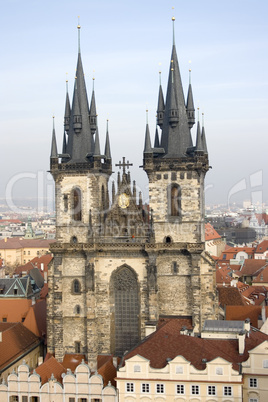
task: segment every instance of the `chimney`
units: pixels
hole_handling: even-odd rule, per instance
[[[44,357],[40,356],[38,358],[38,365],[39,367],[42,363],[43,365],[43,358]]]
[[[248,317],[246,320],[245,318],[244,329],[244,330],[248,332],[249,334],[250,330],[250,320]]]
[[[266,320],[266,311],[265,306],[262,306],[261,314],[262,316],[262,318],[263,324]]]
[[[41,263],[41,270],[43,273],[44,269],[44,263]]]
[[[117,369],[118,363],[117,357],[113,357],[113,364],[116,369]]]
[[[188,330],[186,326],[183,326],[180,331],[180,334],[183,335],[188,335]]]
[[[36,304],[36,302],[35,297],[32,297],[32,306]]]
[[[241,331],[238,335],[238,345],[239,353],[241,356],[244,352],[245,348],[245,331]]]
[[[44,272],[44,283],[48,283],[47,282],[48,273],[46,272]]]
[[[2,342],[2,332],[0,332],[0,342]]]

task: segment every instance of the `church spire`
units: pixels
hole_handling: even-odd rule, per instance
[[[162,130],[161,146],[165,151],[165,156],[170,158],[177,157],[181,157],[187,155],[187,150],[193,146],[190,130],[188,123],[188,118],[185,105],[185,101],[178,61],[174,37],[173,42],[168,83],[167,93],[166,95],[165,112]],[[175,17],[172,18],[174,28]]]
[[[68,90],[68,80],[66,80],[66,96],[65,107],[64,124],[64,128],[67,133],[68,133],[70,126],[70,120],[71,110],[69,97]]]
[[[189,128],[191,129],[195,123],[195,111],[193,97],[191,81],[191,69],[189,69],[189,83],[186,108],[187,109],[188,121]]]
[[[55,126],[54,121],[55,117],[53,115],[53,123],[52,138],[51,149],[51,153],[50,157],[51,159],[55,159],[58,158],[57,144],[56,141]]]
[[[202,130],[201,137],[202,143],[202,147],[204,151],[204,154],[208,154],[207,144],[206,142],[206,138],[204,124],[204,113],[202,113]]]
[[[162,87],[161,82],[161,72],[159,72],[159,82],[160,80],[159,87],[158,103],[157,110],[157,124],[158,124],[160,128],[162,128],[164,115],[165,109],[164,99]]]
[[[89,115],[89,119],[90,123],[91,132],[92,136],[95,132],[96,130],[96,120],[97,116],[96,107],[95,97],[94,84],[95,79],[93,76],[93,84],[91,100]]]
[[[199,118],[199,109],[198,111],[198,121],[197,126],[196,143],[196,147],[195,152],[203,152],[203,147],[201,137],[200,123]]]
[[[110,146],[109,135],[108,124],[108,120],[107,118],[107,123],[106,136],[105,151],[105,155],[107,159],[111,159],[111,153]]]
[[[147,120],[146,124],[145,141],[144,149],[144,153],[151,153],[152,151],[150,135],[148,120],[148,110],[146,110],[146,120]]]
[[[78,25],[78,56],[75,82],[72,109],[71,107],[69,136],[67,148],[67,151],[70,156],[69,162],[87,162],[87,155],[92,155],[93,151],[92,146],[92,138],[90,125],[88,115],[89,117],[89,107],[82,63],[80,43],[80,25]]]

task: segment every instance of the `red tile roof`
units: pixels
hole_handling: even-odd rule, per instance
[[[253,283],[255,282],[259,282],[268,283],[268,263],[267,265],[258,275],[253,281]]]
[[[205,240],[207,241],[217,239],[221,239],[221,237],[213,227],[210,223],[206,223],[205,226]]]
[[[239,370],[239,363],[247,360],[249,356],[248,351],[252,349],[264,341],[268,339],[268,335],[256,330],[251,330],[249,337],[245,337],[245,350],[243,354],[239,356],[238,345],[238,341],[230,339],[206,339],[184,335],[180,335],[180,328],[175,318],[162,326],[155,332],[146,338],[137,346],[124,356],[124,361],[138,354],[150,360],[150,366],[154,368],[162,368],[166,366],[167,362],[167,358],[174,359],[176,356],[181,355],[190,362],[196,369],[205,369],[205,364],[201,361],[206,358],[209,362],[217,357],[221,357],[229,362],[233,363],[233,368]]]
[[[73,373],[74,372],[77,366],[82,363],[82,360],[86,361],[85,355],[79,354],[65,354],[62,364],[66,369],[70,369]]]
[[[261,313],[262,309],[262,306],[249,305],[247,306],[234,306],[228,305],[230,306],[226,306],[226,314],[225,316],[226,320],[239,320],[243,321],[249,317],[251,325],[257,328],[258,328],[258,318]],[[266,313],[266,317],[268,317],[268,307],[265,307]]]
[[[221,306],[234,305],[241,305],[239,306],[247,305],[238,289],[234,287],[219,287],[218,290],[219,298],[219,302]]]
[[[36,335],[41,338],[45,339],[46,337],[46,300],[39,300],[35,305],[31,306],[23,324],[24,326],[30,330]]]
[[[0,370],[2,370],[9,364],[13,362],[17,359],[21,357],[26,353],[29,352],[40,344],[39,338],[25,327],[22,323],[0,323],[0,332],[2,332],[2,342],[0,342]]]
[[[113,362],[113,357],[110,355],[108,359],[97,369],[98,374],[102,375],[104,387],[105,386],[109,383],[109,380],[113,386],[116,386],[115,377],[116,377],[117,369],[114,365]],[[119,364],[120,360],[119,358],[115,358],[117,359],[117,365]],[[99,355],[98,357],[98,363],[99,361]],[[100,359],[100,361],[103,360],[105,359]]]
[[[53,257],[52,254],[48,253],[48,254],[41,255],[43,256],[33,258],[32,260],[25,264],[20,266],[16,267],[15,272],[16,274],[20,274],[24,272],[28,274],[30,270],[34,268],[38,268],[42,276],[44,277],[44,272],[48,272],[48,265],[51,261]]]
[[[67,372],[66,368],[60,363],[52,356],[50,356],[44,363],[39,366],[35,370],[38,375],[40,375],[42,384],[46,383],[52,377],[52,373],[59,383],[62,383],[62,374]]]
[[[257,245],[255,252],[255,254],[257,253],[262,254],[266,251],[268,250],[268,240],[263,240],[262,242]]]
[[[242,267],[241,272],[243,276],[257,276],[259,272],[258,271],[268,265],[268,263],[265,262],[265,260],[255,259],[245,259]]]
[[[0,298],[0,320],[1,322],[3,317],[6,317],[8,323],[9,322],[22,322],[22,319],[25,318],[31,306],[32,302],[30,299],[20,298],[22,299],[12,299]]]
[[[57,240],[37,239],[31,239],[11,238],[7,238],[5,239],[1,239],[0,242],[0,249],[10,249],[31,248],[35,248],[44,249],[49,248],[50,244],[56,241]]]

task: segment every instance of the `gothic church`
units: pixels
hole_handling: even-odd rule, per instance
[[[185,102],[174,38],[165,100],[160,83],[157,110],[157,126],[153,147],[147,123],[145,134],[145,144],[143,154],[143,168],[147,174],[149,182],[149,205],[143,205],[141,194],[136,194],[136,183],[131,181],[129,170],[130,163],[124,159],[115,166],[119,168],[116,186],[112,184],[112,192],[107,189],[112,170],[112,161],[108,126],[104,154],[100,147],[94,88],[89,103],[84,77],[80,48],[78,54],[77,69],[72,101],[70,104],[68,90],[66,96],[62,153],[58,153],[55,132],[53,128],[50,162],[50,170],[55,182],[56,222],[56,242],[50,245],[54,257],[48,273],[49,290],[47,319],[48,333],[48,350],[61,362],[66,353],[84,353],[93,368],[98,354],[111,354],[121,356],[146,336],[149,332],[154,330],[159,319],[169,317],[179,317],[191,319],[194,333],[199,334],[205,319],[217,319],[217,302],[215,280],[215,268],[212,258],[205,252],[204,223],[204,179],[209,166],[204,127],[197,122],[196,145],[192,143],[191,129],[195,123],[195,112],[191,84]]]

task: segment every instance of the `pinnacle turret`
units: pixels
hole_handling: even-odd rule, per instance
[[[52,138],[51,149],[51,153],[50,158],[53,159],[51,158],[55,159],[58,158],[57,144],[56,141],[55,127],[54,122],[54,115],[53,118],[53,123]]]
[[[147,121],[146,125],[145,138],[144,153],[151,153],[152,151],[150,135],[148,120],[148,110],[146,111],[147,115]]]
[[[64,128],[67,133],[68,133],[70,126],[70,122],[71,110],[69,97],[68,90],[68,81],[66,81],[66,96],[65,107],[64,124]]]
[[[191,68],[189,71],[189,83],[186,108],[187,109],[188,121],[189,128],[191,129],[195,123],[195,111],[193,97],[191,81]]]
[[[157,124],[158,124],[160,128],[162,128],[164,116],[165,108],[163,92],[161,82],[161,72],[159,72],[160,81],[159,88],[158,102],[157,111]]]
[[[89,114],[89,118],[91,130],[91,134],[93,135],[95,133],[96,129],[96,121],[97,117],[96,106],[95,98],[94,83],[94,77],[93,80],[93,87],[91,99],[90,109]]]
[[[202,131],[201,135],[202,145],[204,152],[204,154],[208,154],[207,144],[206,142],[206,138],[204,124],[204,112],[202,115]]]
[[[108,122],[108,119],[107,121],[106,137],[105,150],[105,155],[107,159],[111,159],[110,143],[109,138]]]

